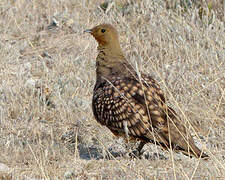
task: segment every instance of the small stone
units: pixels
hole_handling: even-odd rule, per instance
[[[64,177],[67,179],[69,179],[75,176],[74,170],[69,170],[65,172]]]

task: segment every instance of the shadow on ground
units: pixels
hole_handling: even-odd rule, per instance
[[[144,152],[142,156],[138,157],[132,154],[131,155],[127,153],[121,152],[117,152],[111,149],[109,149],[106,151],[104,153],[102,149],[95,146],[88,147],[82,144],[80,144],[79,146],[78,144],[79,157],[82,159],[88,160],[95,159],[99,160],[100,159],[114,159],[120,157],[125,157],[136,158],[152,160],[161,159],[159,160],[164,160],[168,159],[168,158],[161,154],[153,153]]]
[[[88,147],[82,144],[80,144],[79,146],[78,144],[79,157],[82,159],[88,160],[93,159],[113,159],[119,157],[121,157],[125,154],[121,152],[116,152],[111,149],[109,149],[106,151],[104,153],[102,149],[95,146],[90,146]]]

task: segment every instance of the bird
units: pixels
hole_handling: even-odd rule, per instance
[[[176,152],[181,152],[189,157],[204,158],[210,157],[206,154],[195,145],[193,138],[181,119],[175,111],[166,104],[166,99],[158,83],[150,75],[143,73],[138,73],[124,55],[119,40],[119,35],[116,29],[110,24],[101,24],[89,29],[87,29],[83,32],[89,33],[94,37],[98,44],[98,54],[96,58],[96,82],[93,91],[92,108],[95,119],[102,125],[110,129],[115,136],[124,138],[128,141],[133,140],[140,142],[136,150],[136,154],[141,155],[144,145],[148,143],[154,143],[166,150],[172,150]]]

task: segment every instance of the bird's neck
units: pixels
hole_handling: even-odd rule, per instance
[[[101,78],[110,80],[112,77],[117,76],[129,76],[133,73],[135,73],[131,65],[129,64],[124,56],[120,47],[102,47],[100,46],[98,47],[99,53],[96,60],[96,70],[97,80],[101,79],[103,79]]]

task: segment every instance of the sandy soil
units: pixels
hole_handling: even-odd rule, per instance
[[[205,3],[201,5],[180,5],[179,0],[175,6],[171,1],[111,1],[107,4],[102,1],[54,0],[36,0],[32,1],[24,0],[1,0],[0,5],[0,150],[0,179],[21,179],[26,180],[55,179],[219,179],[225,179],[225,31],[225,1],[218,1],[210,6]],[[127,149],[122,139],[116,139],[107,128],[100,126],[94,119],[91,108],[92,91],[95,81],[95,58],[97,54],[97,44],[91,36],[82,32],[86,29],[101,23],[111,23],[118,29],[122,46],[127,58],[139,69],[151,75],[158,80],[167,97],[168,102],[185,121],[195,137],[196,144],[211,156],[207,161],[189,157],[176,153],[163,151],[160,147],[150,144],[144,147],[145,152],[142,159],[131,158],[126,155]]]

